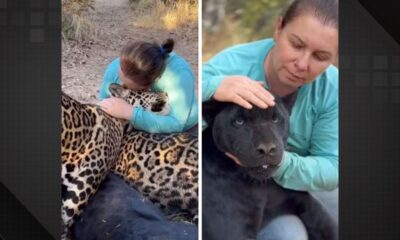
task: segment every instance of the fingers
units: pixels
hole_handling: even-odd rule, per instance
[[[245,84],[238,92],[242,98],[252,104],[257,106],[261,108],[268,108],[268,106],[274,106],[275,104],[273,95],[263,87],[265,83],[261,82],[255,81],[248,78],[245,78]]]
[[[252,104],[257,106],[261,108],[267,108],[268,106],[265,102],[260,99],[257,94],[253,93],[256,91],[253,89],[244,89],[239,91],[238,93],[242,99],[248,103],[248,104]]]
[[[124,100],[120,98],[112,97],[105,99],[100,102],[99,105],[102,110],[108,114],[116,118],[128,120],[132,119],[131,118],[132,113],[133,109],[133,106],[128,103]]]
[[[265,86],[264,82],[258,81],[256,81],[257,84],[264,88],[264,84]]]
[[[110,113],[108,112],[112,109],[113,103],[113,102],[112,98],[108,98],[103,100],[97,105],[99,105],[101,109],[108,113]]]
[[[252,105],[262,108],[268,108],[268,106],[274,106],[275,104],[273,95],[269,91],[264,88],[264,83],[262,82],[253,80],[245,76],[229,76],[224,79],[221,84],[216,90],[213,96],[215,100],[226,102],[233,102],[245,108],[250,109],[252,108]]]
[[[239,95],[237,94],[233,97],[232,102],[241,106],[247,109],[251,109],[252,107],[252,105],[247,101]]]
[[[252,93],[266,105],[269,106],[274,106],[275,104],[274,100],[274,96],[268,91],[264,88],[264,83],[260,82],[257,81],[256,83],[254,80],[252,85],[255,86],[251,88]],[[259,107],[261,107],[260,105]]]
[[[104,101],[101,101],[98,105],[101,107],[99,108],[107,112],[109,108],[109,106],[108,101],[102,100]]]

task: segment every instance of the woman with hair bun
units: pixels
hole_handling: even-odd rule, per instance
[[[192,70],[188,62],[173,51],[174,45],[174,39],[166,39],[161,45],[142,41],[131,42],[124,46],[119,57],[113,60],[108,66],[105,72],[99,96],[101,101],[100,105],[103,110],[112,116],[130,121],[134,128],[140,130],[152,133],[161,133],[182,132],[191,128],[197,124],[198,116],[198,109],[197,98],[195,94],[195,78]],[[119,98],[111,97],[107,87],[112,83],[118,83],[132,90],[151,89],[157,92],[164,92],[168,94],[169,100],[170,111],[168,115],[159,115],[146,111],[140,107],[134,107],[123,100]]]

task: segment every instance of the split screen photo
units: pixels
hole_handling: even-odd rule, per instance
[[[338,0],[104,0],[61,0],[61,7],[61,234],[60,239],[67,240],[110,239],[115,240],[141,239],[170,240],[246,240],[250,239],[265,240],[339,240],[338,209],[339,163],[339,17]]]

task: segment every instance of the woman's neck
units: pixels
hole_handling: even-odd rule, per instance
[[[283,84],[280,81],[276,71],[273,67],[273,63],[272,60],[274,52],[274,51],[273,47],[267,55],[264,61],[264,70],[265,78],[267,82],[269,87],[269,91],[276,95],[280,97],[283,97],[288,95],[296,91],[298,89],[293,89],[293,88]]]

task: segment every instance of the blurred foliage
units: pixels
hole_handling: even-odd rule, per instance
[[[242,19],[241,26],[247,30],[249,40],[253,40],[261,38],[267,36],[272,36],[274,24],[277,17],[282,14],[286,6],[289,4],[290,0],[247,0],[244,9]]]
[[[245,1],[239,0],[203,0],[202,10],[203,14],[202,50],[203,57],[201,61],[205,62],[217,53],[225,48],[233,45],[272,37],[275,22],[278,16],[282,15],[292,0],[249,0]],[[210,9],[214,10],[210,13],[204,13]],[[338,57],[334,63],[338,67]],[[223,12],[224,16],[217,15]],[[211,19],[205,19],[206,16]],[[224,9],[217,9],[222,7]]]
[[[166,5],[170,5],[175,4],[180,1],[183,2],[185,2],[191,4],[198,4],[198,0],[150,0],[152,4],[156,4],[157,2],[161,2]],[[138,4],[143,0],[128,0],[129,4],[133,5]]]
[[[90,9],[94,9],[94,4],[95,0],[62,0],[62,12],[67,14],[82,15],[82,14]]]
[[[94,6],[95,0],[62,0],[62,23],[61,27],[63,40],[75,39],[76,40],[84,40],[90,38],[95,34],[95,30],[93,26],[87,19],[85,15],[89,10],[93,10]]]
[[[207,26],[203,28],[203,62],[207,60],[218,52],[227,47],[235,44],[252,41],[268,37],[272,37],[274,24],[277,17],[282,14],[285,9],[292,0],[249,0],[245,1],[237,0],[203,0],[203,14],[208,4],[220,5],[213,8],[224,7],[225,16],[221,19],[218,19]]]
[[[146,28],[165,29],[171,31],[175,31],[184,35],[188,35],[198,31],[198,0],[156,0],[158,1],[150,0],[135,0],[131,2],[131,7],[135,13],[136,18],[133,24],[136,26]]]

